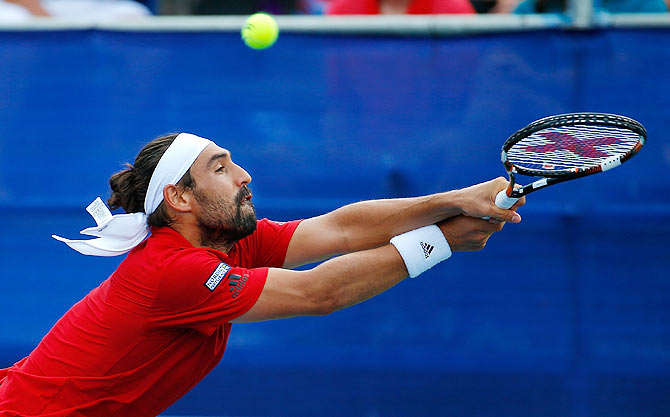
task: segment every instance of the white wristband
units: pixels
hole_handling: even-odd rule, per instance
[[[448,242],[437,225],[431,225],[416,229],[394,237],[389,241],[399,252],[407,268],[410,277],[414,278],[444,260],[448,259],[452,253]]]

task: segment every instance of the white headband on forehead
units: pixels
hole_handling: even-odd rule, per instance
[[[189,133],[181,133],[176,138],[160,159],[149,182],[144,204],[144,209],[147,215],[153,213],[163,200],[163,189],[168,185],[177,183],[184,175],[207,145],[213,142],[209,140]]]
[[[156,210],[163,200],[163,191],[165,186],[177,183],[189,169],[200,154],[211,141],[188,133],[180,133],[162,156],[151,177],[145,198],[144,207],[145,212],[113,215],[99,196],[86,208],[98,225],[82,230],[81,234],[98,237],[96,239],[80,240],[72,240],[53,235],[52,237],[65,243],[72,248],[85,255],[104,256],[116,256],[126,253],[143,241],[149,235],[149,227],[147,223],[148,216]]]

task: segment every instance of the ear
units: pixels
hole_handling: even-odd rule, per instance
[[[163,190],[164,202],[172,209],[178,212],[188,212],[192,209],[191,205],[193,200],[193,195],[190,189],[186,189],[173,185],[167,185]]]

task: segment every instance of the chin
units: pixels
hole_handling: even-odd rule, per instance
[[[254,209],[254,211],[248,215],[244,217],[240,224],[240,234],[244,234],[245,237],[251,234],[256,230],[257,226],[257,217]]]

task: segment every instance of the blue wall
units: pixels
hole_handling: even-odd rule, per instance
[[[111,273],[120,260],[84,257],[48,237],[53,233],[71,237],[92,223],[83,209],[97,195],[108,196],[107,180],[151,138],[167,132],[188,131],[214,139],[251,173],[258,214],[279,220],[312,216],[361,199],[417,195],[465,186],[504,174],[498,158],[501,143],[518,128],[545,115],[577,111],[598,111],[624,114],[640,120],[650,133],[647,148],[622,168],[532,195],[522,211],[524,221],[495,236],[483,252],[460,254],[416,280],[406,281],[373,300],[329,316],[235,326],[224,361],[204,381],[167,412],[180,415],[473,416],[670,416],[670,288],[668,242],[670,235],[670,141],[665,132],[670,120],[670,30],[551,31],[444,38],[415,38],[283,35],[269,51],[249,51],[234,33],[134,33],[94,30],[88,31],[0,32],[0,295],[0,366],[7,366],[29,353],[56,320],[72,305]]]

